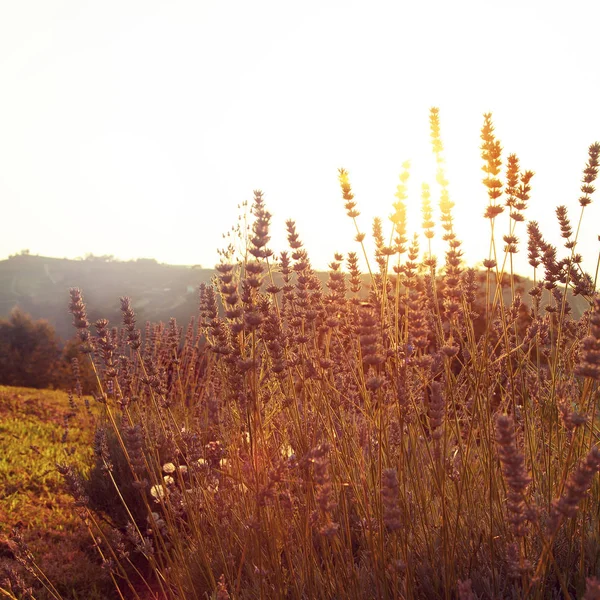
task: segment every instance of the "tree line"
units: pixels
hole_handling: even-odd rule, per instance
[[[64,343],[47,320],[36,320],[16,306],[12,311],[8,319],[0,319],[0,384],[5,385],[36,388],[40,389],[51,388],[68,390],[76,388],[71,365],[74,358],[80,360],[81,382],[84,393],[90,393],[94,388],[93,372],[88,368],[77,339],[72,339]]]

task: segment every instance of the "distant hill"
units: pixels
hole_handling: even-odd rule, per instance
[[[153,259],[141,259],[126,262],[107,260],[102,257],[94,257],[83,260],[60,259],[24,254],[19,254],[0,262],[0,318],[6,318],[17,305],[36,319],[42,318],[50,321],[63,341],[73,336],[72,317],[68,311],[69,288],[77,287],[82,290],[87,307],[89,319],[91,323],[100,318],[107,318],[113,324],[120,324],[121,320],[119,297],[126,296],[131,298],[139,326],[143,327],[146,321],[165,321],[174,316],[180,324],[185,325],[198,309],[198,286],[202,283],[209,283],[214,274],[215,270],[189,266],[160,264]],[[521,294],[524,302],[530,305],[530,298],[527,292],[532,286],[532,281],[518,276],[517,292]],[[571,299],[574,318],[579,318],[588,305],[582,297]],[[510,302],[510,289],[505,287],[504,292],[505,302]],[[327,281],[327,273],[317,273],[322,282]],[[478,279],[485,280],[483,273],[479,273]]]
[[[33,317],[47,319],[64,340],[73,336],[72,317],[68,311],[69,289],[74,286],[82,289],[91,323],[102,317],[108,318],[113,324],[120,324],[120,309],[119,296],[130,296],[140,327],[147,321],[166,321],[172,316],[182,323],[186,323],[198,310],[198,285],[203,282],[208,283],[214,274],[214,270],[186,266],[161,264],[151,259],[123,262],[116,261],[60,259],[21,254],[0,262],[0,318],[6,318],[14,306],[19,306]]]

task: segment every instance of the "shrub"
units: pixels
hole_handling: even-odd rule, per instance
[[[97,382],[95,374],[79,339],[72,339],[63,344],[52,326],[46,320],[33,320],[31,316],[17,307],[12,311],[9,320],[0,320],[0,384],[36,388],[56,388],[75,392],[78,396],[91,393],[96,390]]]
[[[37,388],[46,388],[52,384],[60,352],[59,347],[59,342],[51,325],[45,320],[34,321],[31,317],[18,308],[12,310],[9,320],[0,320],[0,384]]]

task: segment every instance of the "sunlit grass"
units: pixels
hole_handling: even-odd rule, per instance
[[[10,556],[8,541],[13,528],[18,527],[40,566],[65,598],[108,598],[110,591],[109,578],[101,569],[88,530],[74,510],[74,502],[56,468],[57,463],[73,462],[85,471],[89,466],[92,457],[93,421],[86,411],[79,411],[69,418],[69,434],[64,442],[65,418],[72,413],[67,394],[62,392],[0,386],[0,504],[0,538],[6,555]],[[43,588],[34,592],[37,598],[48,598]]]

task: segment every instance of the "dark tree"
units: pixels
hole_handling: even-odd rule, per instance
[[[60,354],[59,343],[53,328],[46,320],[35,321],[18,307],[12,310],[9,320],[0,320],[0,384],[18,386],[41,388],[49,387],[53,384],[55,371]]]

